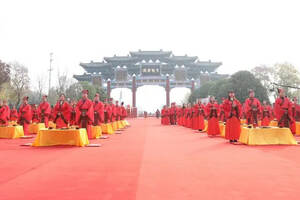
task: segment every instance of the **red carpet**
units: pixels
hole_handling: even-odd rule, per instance
[[[172,200],[203,199],[236,199],[240,200],[247,199],[262,199],[266,200],[299,199],[300,193],[300,146],[268,146],[251,147],[243,145],[231,145],[222,138],[208,138],[206,134],[200,133],[179,126],[161,126],[156,119],[139,119],[131,121],[132,127],[123,132],[123,134],[110,136],[108,140],[93,140],[92,143],[102,143],[102,147],[88,147],[84,148],[72,147],[52,147],[36,148],[19,146],[31,141],[27,139],[10,140],[0,139],[0,199],[8,200],[13,199],[66,199],[99,200],[111,199],[126,200],[137,199],[141,200],[154,199]]]

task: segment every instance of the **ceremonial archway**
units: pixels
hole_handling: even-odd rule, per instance
[[[136,96],[137,88],[146,85],[155,85],[163,87],[165,90],[165,103],[168,107],[170,104],[170,92],[172,88],[183,87],[188,88],[192,91],[203,82],[210,80],[215,80],[221,78],[227,77],[227,75],[216,74],[215,70],[223,63],[220,62],[200,61],[197,56],[174,56],[171,51],[140,51],[132,52],[127,56],[122,56],[104,57],[104,61],[98,62],[80,63],[86,72],[82,75],[74,75],[74,78],[80,81],[87,81],[100,86],[106,85],[107,94],[110,98],[112,89],[119,88],[129,88],[132,92],[132,105],[133,115],[137,114],[136,105]]]

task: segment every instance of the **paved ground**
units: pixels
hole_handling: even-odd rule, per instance
[[[8,200],[13,199],[63,199],[104,200],[108,199],[127,200],[137,199],[142,200],[161,200],[215,199],[229,200],[236,199],[240,200],[247,199],[270,199],[274,200],[290,199],[299,199],[300,193],[300,146],[277,146],[251,147],[243,145],[231,145],[222,138],[209,138],[203,133],[197,133],[192,130],[176,126],[161,126],[159,120],[149,118],[130,120],[131,127],[119,135],[112,135],[108,140],[93,140],[92,143],[101,143],[103,147],[49,147],[37,148],[19,146],[31,141],[27,139],[6,140],[0,139],[0,199]]]

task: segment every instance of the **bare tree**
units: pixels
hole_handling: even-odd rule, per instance
[[[39,99],[41,99],[42,96],[46,87],[46,79],[44,75],[42,74],[40,74],[37,78],[37,91]]]
[[[22,97],[28,91],[30,79],[29,80],[28,70],[25,66],[17,62],[15,62],[10,64],[12,68],[11,71],[11,85],[13,93],[16,99],[16,105],[19,105]]]
[[[2,85],[5,83],[9,82],[10,78],[10,67],[11,69],[10,65],[9,65],[5,63],[0,60],[0,91],[1,93]]]
[[[56,88],[56,92],[58,96],[59,95],[63,93],[65,94],[66,93],[66,89],[70,87],[71,83],[72,84],[70,79],[68,77],[66,72],[62,73],[62,75],[59,71],[58,74],[58,78],[57,76],[58,84]]]

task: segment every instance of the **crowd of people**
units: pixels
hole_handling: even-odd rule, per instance
[[[88,97],[89,90],[82,90],[82,98],[78,102],[76,101],[68,102],[64,94],[61,94],[55,105],[51,106],[47,100],[47,95],[43,95],[40,105],[30,105],[28,96],[24,97],[21,105],[18,110],[14,106],[11,110],[6,101],[0,100],[0,126],[8,126],[10,122],[15,122],[23,126],[24,134],[29,134],[29,125],[32,123],[44,123],[47,129],[50,121],[56,124],[56,128],[67,128],[71,126],[77,126],[81,128],[86,128],[89,138],[91,138],[91,126],[100,126],[103,122],[105,124],[116,121],[123,120],[127,117],[127,110],[124,106],[123,101],[120,106],[118,101],[113,102],[113,98],[106,99],[105,102],[100,101],[100,96],[97,92],[92,102]]]
[[[235,97],[234,91],[228,91],[228,98],[222,98],[222,102],[219,104],[217,100],[212,96],[209,99],[209,103],[202,103],[200,99],[193,104],[190,104],[179,106],[172,102],[171,107],[164,106],[161,112],[161,124],[166,125],[179,125],[196,130],[203,131],[205,128],[205,120],[207,120],[207,127],[206,131],[208,135],[213,136],[220,134],[219,122],[221,121],[226,125],[225,130],[225,138],[229,140],[232,143],[237,142],[240,136],[241,130],[241,121],[243,118],[249,127],[255,127],[259,126],[267,127],[272,120],[277,120],[278,127],[288,127],[294,135],[296,131],[296,121],[299,121],[300,117],[300,107],[297,103],[296,97],[291,100],[285,96],[285,91],[282,89],[278,89],[278,97],[272,107],[264,100],[262,104],[255,96],[254,90],[249,90],[249,98],[247,98],[243,104]]]

